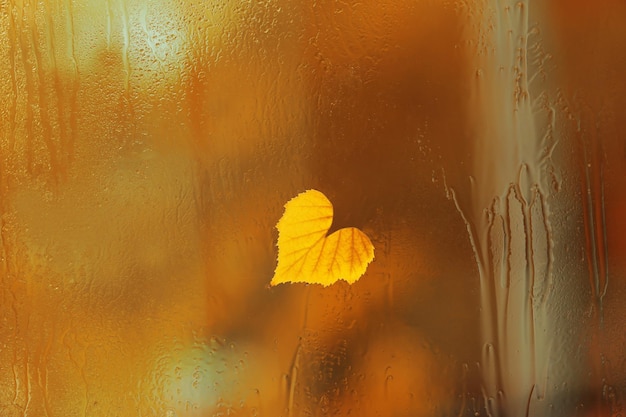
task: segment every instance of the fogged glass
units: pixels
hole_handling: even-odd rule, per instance
[[[11,0],[0,3],[0,416],[104,416],[364,416],[622,416],[626,399],[626,220],[626,58],[626,7],[622,1],[432,0],[302,1],[69,0],[29,2]],[[375,248],[375,259],[358,283],[270,285],[277,259],[277,224],[286,202],[308,188],[322,191],[334,205],[333,230],[353,225],[368,235]]]

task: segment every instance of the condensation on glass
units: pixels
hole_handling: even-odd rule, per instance
[[[620,416],[626,399],[626,237],[626,58],[626,7],[623,2],[475,0],[443,1],[280,1],[68,0],[29,2],[11,0],[0,3],[0,416],[287,416]],[[354,225],[371,237],[377,257],[357,284],[268,286],[276,263],[276,224],[288,199],[309,188],[323,191],[336,207],[333,229]]]

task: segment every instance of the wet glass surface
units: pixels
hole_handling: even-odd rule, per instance
[[[205,416],[621,416],[626,398],[626,216],[626,31],[624,2],[546,1],[299,1],[69,0],[28,2],[11,0],[0,3],[0,416],[120,416],[196,417]],[[375,258],[359,281],[326,286],[291,283],[270,286],[278,256],[276,225],[289,199],[310,188],[322,191],[335,207],[331,232],[346,227],[358,227],[373,242]]]

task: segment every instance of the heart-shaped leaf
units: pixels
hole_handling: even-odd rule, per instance
[[[279,233],[278,240],[278,261],[274,276],[271,281],[271,285],[292,282],[301,282],[328,286],[341,279],[351,284],[357,281],[365,272],[368,265],[374,258],[374,248],[369,238],[358,229],[353,227],[341,229],[327,236],[333,219],[333,206],[324,194],[316,190],[308,190],[295,197],[285,204],[285,212],[276,226]]]

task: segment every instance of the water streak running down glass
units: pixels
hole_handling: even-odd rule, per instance
[[[303,1],[69,0],[30,2],[11,0],[0,3],[0,417],[109,416],[201,417],[217,416],[618,417],[626,412],[626,28],[624,1],[542,0],[429,0]],[[270,286],[278,260],[276,225],[289,199],[314,188],[332,201],[332,231],[356,227],[372,241],[375,259],[353,285],[341,280],[329,286],[288,283]]]

